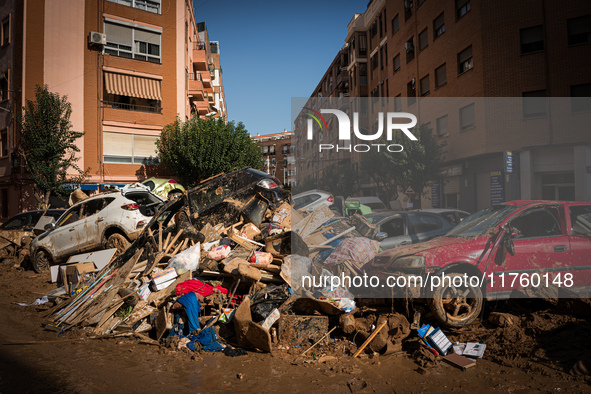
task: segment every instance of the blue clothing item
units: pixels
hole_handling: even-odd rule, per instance
[[[224,350],[224,346],[220,344],[217,340],[217,335],[215,330],[213,327],[209,327],[197,335],[192,335],[188,338],[191,340],[186,346],[191,350],[195,351],[195,343],[198,342],[203,346],[203,350],[207,352],[219,352]]]
[[[188,323],[187,321],[189,335],[195,330],[200,328],[199,319],[200,309],[201,305],[197,298],[197,294],[193,292],[190,292],[178,298],[177,301],[182,304],[184,308],[188,318]]]

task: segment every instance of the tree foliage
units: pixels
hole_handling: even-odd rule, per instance
[[[425,196],[428,192],[427,186],[434,182],[439,182],[443,160],[443,152],[432,133],[432,129],[424,125],[411,129],[412,134],[416,136],[418,141],[411,141],[401,133],[395,134],[391,143],[401,145],[405,148],[401,152],[393,153],[383,151],[369,156],[362,161],[362,169],[377,185],[384,198],[396,199],[399,192],[403,192],[409,186],[417,193],[410,197],[416,207],[420,207],[420,197]]]
[[[233,122],[225,123],[221,118],[193,119],[183,122],[178,119],[174,122],[165,126],[157,143],[157,151],[161,163],[177,177],[185,187],[193,187],[201,180],[228,171],[249,166],[259,170],[263,165],[261,149],[249,136],[248,132],[240,121],[236,126]]]
[[[69,194],[69,190],[62,187],[67,183],[81,183],[88,175],[88,170],[84,171],[77,164],[76,153],[81,151],[74,142],[85,133],[72,130],[70,119],[72,108],[66,97],[49,91],[47,85],[43,86],[37,85],[35,92],[35,101],[27,100],[19,121],[21,128],[19,143],[19,151],[24,160],[26,170],[30,173],[36,187],[35,196],[39,202],[43,202],[41,195],[45,194],[44,202],[47,207],[51,193],[63,196]]]

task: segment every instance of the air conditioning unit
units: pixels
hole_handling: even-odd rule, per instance
[[[413,43],[409,41],[405,43],[405,48],[407,52],[409,52],[414,51],[414,47]]]
[[[90,32],[88,36],[88,43],[91,45],[106,45],[107,41],[106,36],[106,34],[97,32]]]

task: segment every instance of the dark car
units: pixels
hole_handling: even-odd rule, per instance
[[[5,230],[12,230],[31,231],[35,226],[41,217],[43,216],[44,210],[34,210],[25,212],[15,215],[0,226],[0,231]],[[63,209],[48,209],[44,216],[50,216],[56,220],[66,211]]]
[[[364,215],[370,222],[378,227],[378,231],[387,234],[387,237],[381,241],[381,248],[385,250],[394,248],[400,246],[413,244],[427,241],[436,237],[444,235],[454,227],[444,217],[436,213],[422,212],[415,212],[381,211],[374,213]]]
[[[452,327],[461,327],[475,320],[482,310],[484,297],[492,299],[507,298],[517,290],[528,289],[532,292],[545,291],[552,286],[565,289],[568,293],[588,298],[591,285],[591,203],[556,201],[513,201],[487,208],[468,217],[445,236],[421,244],[397,248],[381,253],[363,267],[367,272],[380,278],[407,277],[423,278],[433,284],[433,280],[448,277],[448,282],[441,280],[441,286],[418,286],[414,288],[417,292],[413,297],[428,300],[433,313],[442,323]]]

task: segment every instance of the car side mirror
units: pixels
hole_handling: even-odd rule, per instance
[[[55,223],[48,223],[44,226],[44,230],[46,231],[49,231],[55,229]]]
[[[375,235],[374,239],[379,242],[383,241],[384,239],[388,238],[388,233],[384,232],[379,232]]]

